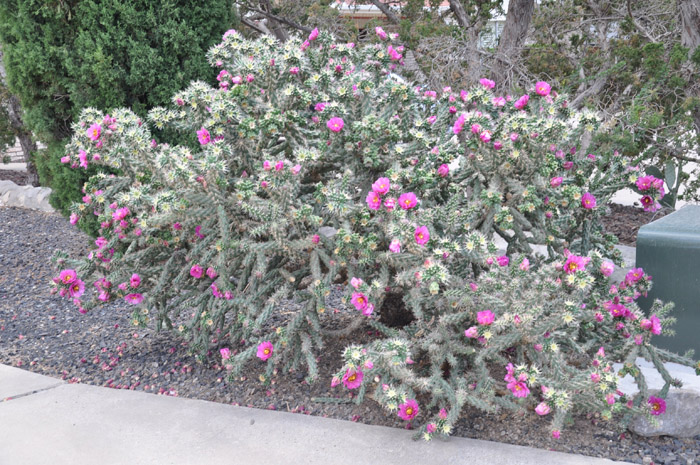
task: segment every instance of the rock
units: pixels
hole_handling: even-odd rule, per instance
[[[38,210],[46,212],[53,212],[54,210],[48,202],[48,198],[51,192],[50,188],[43,187],[23,186],[17,186],[14,182],[6,180],[0,180],[0,206],[8,206],[26,208]]]
[[[325,237],[329,238],[334,236],[337,232],[338,231],[334,228],[326,226],[323,226],[318,229],[319,234],[323,235]]]
[[[639,416],[632,420],[628,429],[641,436],[660,436],[664,435],[685,438],[692,438],[700,434],[700,396],[697,392],[685,390],[674,390],[669,392],[666,398],[666,412],[658,417],[658,426],[654,426],[645,416]],[[652,396],[656,392],[650,392]]]

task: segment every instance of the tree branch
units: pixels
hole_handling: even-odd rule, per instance
[[[251,11],[261,14],[265,16],[269,19],[280,22],[303,32],[310,33],[312,29],[301,25],[291,20],[273,14],[251,6],[245,2],[236,1],[236,4],[245,8]]]
[[[392,24],[399,24],[399,18],[391,9],[388,4],[384,3],[380,0],[371,0],[372,4],[374,4],[387,18]]]

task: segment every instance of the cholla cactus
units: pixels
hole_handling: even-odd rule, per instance
[[[325,33],[281,44],[268,37],[250,41],[232,30],[208,53],[211,64],[220,69],[218,89],[197,81],[173,98],[173,108],[154,108],[147,121],[157,128],[174,127],[197,139],[198,148],[157,144],[147,125],[127,109],[107,115],[85,109],[63,161],[81,169],[94,162],[114,168],[115,175],[97,175],[86,185],[84,203],[75,206],[72,222],[92,213],[101,220],[101,235],[87,261],[61,263],[76,266],[55,279],[58,288],[85,312],[100,301],[121,298],[141,307],[133,312],[134,323],[178,330],[199,354],[226,344],[221,353],[234,376],[254,356],[267,362],[267,377],[279,363],[286,368],[307,367],[310,380],[317,377],[315,354],[325,343],[320,318],[333,285],[347,284],[346,302],[387,337],[362,348],[350,348],[336,380],[363,392],[374,377],[361,374],[374,369],[379,382],[375,397],[409,421],[419,414],[417,395],[431,395],[431,405],[445,408],[425,433],[448,432],[465,402],[487,409],[525,406],[500,392],[506,387],[519,398],[537,386],[548,388],[538,413],[554,409],[556,430],[575,402],[572,395],[586,386],[589,368],[581,368],[602,345],[617,357],[649,350],[645,318],[634,308],[620,330],[614,316],[595,317],[608,295],[599,289],[607,274],[583,271],[590,259],[596,264],[610,245],[596,221],[607,198],[628,180],[618,154],[576,154],[582,136],[598,129],[595,114],[574,112],[544,83],[517,99],[492,95],[490,80],[469,91],[428,91],[410,87],[389,72],[402,62],[400,46],[337,44]],[[293,299],[298,306],[284,324],[273,318],[282,299]],[[83,301],[79,281],[91,279],[99,291],[97,301]],[[531,256],[531,244],[547,244],[550,263],[568,255],[558,266]],[[590,404],[614,392],[614,384],[602,373],[606,388],[583,397]],[[500,255],[490,239],[496,233],[508,241],[507,255]],[[387,302],[398,309],[404,327],[391,327]]]

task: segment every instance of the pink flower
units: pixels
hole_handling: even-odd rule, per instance
[[[69,269],[65,269],[67,270],[62,270],[59,274],[59,280],[64,284],[69,284],[74,282],[77,278],[77,274],[75,270]]]
[[[417,244],[422,245],[424,245],[428,242],[430,238],[430,234],[428,228],[425,226],[421,226],[415,229],[414,236]]]
[[[563,178],[561,177],[554,177],[550,179],[550,186],[554,188],[555,188],[561,185],[563,181]]]
[[[449,174],[449,167],[447,164],[443,164],[438,168],[437,172],[439,176],[443,177],[443,178],[448,176]]]
[[[79,150],[78,159],[79,157],[80,165],[81,167],[86,169],[88,165],[87,157],[87,153],[83,150]]]
[[[551,87],[548,83],[543,81],[540,81],[535,84],[535,90],[537,94],[541,96],[545,96],[549,95],[551,91]]]
[[[313,41],[318,37],[319,33],[319,32],[318,28],[314,28],[311,32],[309,36],[308,35],[308,40],[309,42]]]
[[[625,283],[630,284],[630,285],[637,282],[643,278],[644,274],[644,272],[642,268],[634,268],[627,273],[625,277]]]
[[[508,266],[509,262],[509,257],[505,256],[500,256],[496,258],[496,260],[499,266],[503,267]]]
[[[474,134],[479,134],[481,130],[481,126],[478,124],[476,123],[471,125],[471,132]]]
[[[390,189],[390,179],[382,177],[376,180],[372,185],[372,190],[378,194],[383,195],[387,193]]]
[[[493,145],[495,150],[499,150],[502,149],[503,145],[501,141],[495,141]]]
[[[454,124],[452,129],[454,134],[458,134],[463,130],[465,122],[466,122],[466,116],[462,113],[457,119]]]
[[[131,275],[130,282],[130,286],[135,289],[136,288],[138,288],[141,282],[141,279],[139,275],[135,273]]]
[[[284,167],[284,162],[282,161],[278,161],[275,165],[275,170],[277,171],[281,171]]]
[[[473,326],[464,331],[465,337],[470,338],[476,338],[479,336],[477,327],[475,326]]]
[[[336,133],[340,132],[343,128],[344,126],[344,122],[342,118],[336,117],[332,117],[334,118],[329,119],[327,123],[327,126],[329,130]]]
[[[586,192],[588,193],[583,194],[581,201],[582,206],[586,209],[592,209],[596,207],[596,200],[594,196],[590,193]]]
[[[522,262],[521,262],[519,266],[520,270],[524,271],[528,271],[530,268],[530,263],[528,259],[526,258],[524,258]]]
[[[70,156],[64,156],[63,158],[62,156],[60,160],[63,164],[71,162],[70,161]]]
[[[196,279],[200,279],[202,276],[204,271],[203,270],[202,266],[198,264],[196,264],[191,267],[190,271],[190,275]]]
[[[87,131],[87,137],[93,141],[97,141],[100,137],[102,128],[100,124],[95,123],[91,125]]]
[[[546,402],[541,402],[535,409],[535,411],[538,415],[543,416],[547,415],[551,412],[551,408],[549,406]]]
[[[380,37],[382,40],[386,40],[387,39],[387,35],[383,28],[379,27],[375,27],[375,31],[376,35]]]
[[[595,373],[591,373],[590,376],[591,379],[594,383],[598,383],[600,381],[601,377],[599,373],[593,372]]]
[[[291,172],[295,175],[297,175],[301,170],[301,165],[297,164],[291,168]]]
[[[614,271],[615,267],[614,263],[610,262],[612,261],[603,261],[600,267],[600,270],[603,275],[607,277],[611,276]]]
[[[413,192],[407,192],[409,193],[404,193],[399,196],[398,202],[402,209],[407,210],[414,208],[417,204],[417,198]]]
[[[290,67],[289,73],[293,75],[297,75],[299,72],[299,68],[297,67],[292,67],[291,69]]]
[[[555,430],[551,432],[553,439],[559,439],[561,434],[559,430]]]
[[[142,294],[138,293],[133,293],[126,295],[124,298],[129,304],[136,305],[140,304],[143,300],[143,298]]]
[[[479,82],[483,86],[487,89],[493,89],[495,86],[495,82],[489,79],[485,78],[481,78]]]
[[[401,54],[390,45],[387,48],[387,52],[390,57],[393,61],[397,61],[401,60],[402,56]]]
[[[651,414],[657,416],[663,414],[666,410],[666,404],[665,400],[654,396],[650,396],[648,402],[651,407]]]
[[[210,267],[208,267],[206,271],[206,275],[211,279],[215,279],[218,275],[214,268]]]
[[[389,250],[394,253],[400,253],[401,251],[401,244],[399,240],[400,239],[393,239],[389,246]]]
[[[365,316],[368,316],[372,314],[374,309],[374,305],[371,303],[370,302],[364,310],[362,310],[362,314]]]
[[[526,94],[522,96],[514,103],[514,107],[519,110],[522,110],[528,104],[529,100],[529,96],[530,95]]]
[[[270,161],[268,160],[264,160],[263,163],[263,170],[265,171],[269,171],[272,169],[272,165]]]
[[[368,304],[367,297],[363,294],[358,292],[354,292],[351,298],[351,302],[355,307],[356,309],[361,311],[366,309]]]
[[[430,423],[426,425],[426,432],[430,434],[434,433],[437,429],[437,425],[433,423]]]
[[[70,224],[74,225],[78,222],[80,217],[77,214],[73,213],[72,213],[69,218],[69,220]]]
[[[518,398],[524,398],[528,396],[530,392],[529,388],[527,386],[524,382],[520,381],[515,381],[515,380],[508,383],[507,388],[510,389],[514,396]]]
[[[231,354],[231,352],[229,348],[222,348],[221,350],[220,348],[220,353],[223,360],[227,360],[230,358]]]
[[[417,401],[414,399],[409,399],[404,403],[400,404],[399,407],[398,416],[402,419],[406,421],[410,421],[418,415],[419,411],[419,407]]]
[[[269,341],[264,341],[258,345],[257,350],[257,357],[264,361],[268,360],[273,354],[274,349],[273,344]]]
[[[206,128],[202,127],[201,129],[196,132],[198,137],[199,143],[202,145],[207,145],[211,140],[210,134]]]
[[[68,292],[70,297],[76,299],[80,297],[84,292],[85,288],[83,280],[77,279],[71,283],[70,287],[68,288]]]
[[[320,242],[320,236],[318,235],[313,235],[311,241],[312,239],[312,243],[317,244]]]
[[[568,274],[572,274],[580,270],[584,270],[586,265],[589,261],[588,257],[583,257],[570,254],[567,259],[563,267],[564,271]]]
[[[355,389],[361,386],[363,378],[363,372],[359,370],[348,369],[343,376],[342,381],[345,386],[349,389]]]
[[[366,202],[369,209],[373,210],[377,210],[381,207],[382,203],[381,199],[377,193],[373,191],[369,191],[366,197]]]
[[[354,277],[350,279],[350,284],[353,288],[358,289],[364,283],[362,279],[360,278]]]
[[[447,409],[441,408],[439,412],[439,418],[443,419],[443,420],[447,418],[448,414],[446,410]]]
[[[636,182],[636,186],[640,191],[644,191],[650,189],[657,178],[654,177],[654,176],[648,175],[647,176],[639,177]]]
[[[655,314],[650,317],[651,326],[651,330],[652,334],[656,335],[660,335],[662,331],[662,326],[658,317]]]
[[[479,136],[482,141],[483,142],[488,143],[486,142],[490,142],[491,138],[492,135],[490,131],[486,130],[485,130],[481,132]]]
[[[488,325],[492,324],[495,318],[495,316],[491,310],[484,310],[486,311],[481,311],[477,313],[477,322],[481,325]]]

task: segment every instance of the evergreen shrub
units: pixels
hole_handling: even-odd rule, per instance
[[[333,382],[358,391],[358,403],[368,394],[409,422],[420,413],[424,437],[449,433],[467,403],[485,410],[536,408],[537,415],[552,415],[552,432],[557,437],[567,415],[578,410],[614,414],[659,413],[658,402],[649,404],[642,374],[635,366],[636,356],[650,357],[670,386],[673,382],[661,363],[664,359],[692,365],[693,360],[653,348],[652,337],[671,322],[668,305],[656,304],[648,316],[634,302],[650,288],[649,277],[636,268],[620,283],[610,282],[615,263],[611,237],[603,234],[598,220],[613,192],[640,178],[613,150],[578,150],[600,127],[594,112],[576,112],[544,82],[537,82],[530,93],[516,98],[493,95],[489,79],[466,91],[416,89],[392,73],[402,62],[402,49],[385,42],[364,47],[340,43],[323,33],[281,44],[269,37],[249,40],[230,30],[207,57],[218,70],[218,88],[197,81],[173,97],[171,106],[154,108],[144,124],[133,111],[122,109],[107,115],[91,108],[84,111],[67,150],[66,162],[74,166],[102,165],[119,170],[119,175],[98,174],[89,180],[85,202],[73,207],[72,221],[92,214],[101,222],[100,236],[87,260],[76,262],[60,254],[56,291],[74,300],[83,314],[100,302],[121,298],[135,305],[133,323],[177,330],[201,357],[218,348],[233,380],[250,360],[264,360],[266,383],[278,369],[307,369],[310,382],[318,377],[316,357],[329,337],[348,334],[365,322],[383,334],[370,344],[348,346]],[[344,302],[359,312],[346,329],[329,331],[320,323],[330,294],[339,285],[344,287]],[[612,361],[622,361],[639,382],[642,396],[628,400],[617,391]],[[198,150],[155,141],[150,128],[172,127],[198,136]],[[278,304],[292,298],[297,308],[286,323],[279,325]],[[507,239],[507,254],[501,254],[491,240],[495,233]],[[85,281],[98,287],[94,302],[83,297]],[[650,178],[645,192],[655,200],[663,195]],[[532,245],[546,246],[546,255],[533,253]]]

